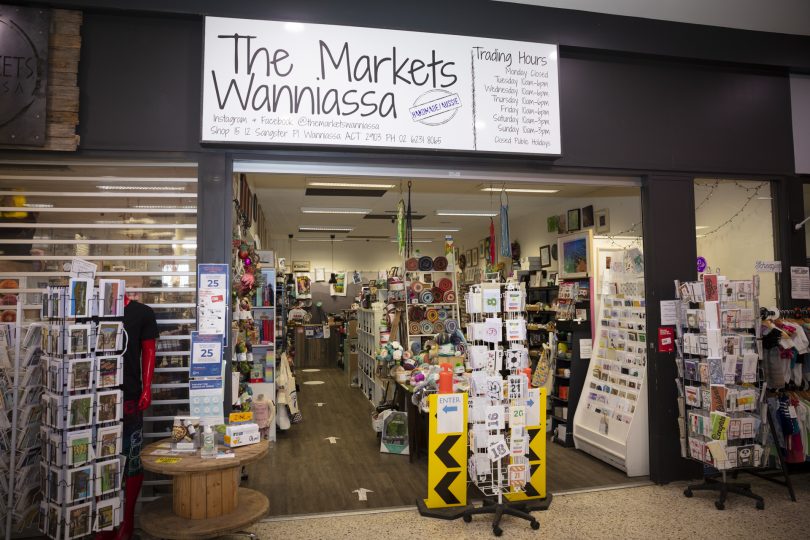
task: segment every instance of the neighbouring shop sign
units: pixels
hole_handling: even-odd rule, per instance
[[[558,50],[556,45],[450,35],[313,24],[207,17],[205,24],[202,142],[387,147],[560,155],[561,151],[558,75]]]
[[[50,11],[42,9],[0,5],[0,144],[9,145],[43,146],[46,142],[46,103],[48,60],[48,47],[50,23]]]

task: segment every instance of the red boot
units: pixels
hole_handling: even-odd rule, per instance
[[[134,528],[134,512],[136,503],[140,492],[144,477],[143,474],[140,474],[126,478],[125,487],[124,512],[123,520],[116,532],[113,540],[130,540],[132,536]]]

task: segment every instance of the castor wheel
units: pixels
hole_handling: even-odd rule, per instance
[[[535,520],[531,522],[530,525],[533,530],[538,530],[540,527],[539,521]]]
[[[723,503],[719,501],[715,501],[715,505],[718,510],[724,510],[725,506],[724,503]]]
[[[467,514],[464,514],[463,517],[463,521],[466,523],[470,523],[472,520],[472,516]]]
[[[756,509],[760,510],[764,510],[765,506],[765,505],[764,501],[757,501],[756,504]]]
[[[690,488],[686,488],[683,493],[685,497],[690,498],[693,496],[693,493],[691,489]]]
[[[496,526],[493,526],[493,533],[496,537],[500,537],[503,533],[503,531],[500,527]]]

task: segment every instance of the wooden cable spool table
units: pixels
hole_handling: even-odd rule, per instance
[[[164,497],[143,506],[140,522],[143,530],[151,536],[170,540],[205,539],[231,534],[257,522],[269,511],[269,503],[266,496],[254,490],[239,487],[242,466],[260,459],[268,454],[269,442],[265,440],[255,444],[232,449],[235,457],[226,459],[200,458],[199,452],[166,456],[164,451],[155,456],[154,451],[169,450],[170,439],[166,439],[149,445],[142,450],[141,459],[145,470],[173,477],[173,497]]]

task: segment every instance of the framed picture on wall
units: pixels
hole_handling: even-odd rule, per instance
[[[577,209],[572,209],[567,212],[568,230],[570,232],[579,231],[581,228],[580,222],[581,218],[581,211],[578,207]]]
[[[594,226],[594,212],[593,207],[594,206],[590,205],[582,208],[582,228],[588,228]]]
[[[557,230],[558,234],[564,234],[567,232],[566,223],[566,215],[564,214],[560,214],[562,215],[557,216]]]
[[[598,233],[607,233],[610,231],[609,210],[607,209],[602,209],[595,212],[595,231]]]
[[[591,265],[591,254],[592,232],[589,230],[581,233],[568,235],[563,237],[558,240],[559,266],[559,275],[561,279],[571,279],[584,278],[589,276]]]
[[[540,246],[540,267],[545,268],[551,266],[551,245]]]
[[[484,257],[485,251],[485,240],[482,239],[479,243],[478,248],[478,257],[480,258]]]
[[[556,216],[551,216],[547,218],[547,232],[552,233],[556,233],[558,228],[558,216],[554,215]]]
[[[479,264],[479,251],[478,249],[475,249],[471,250],[471,266],[476,268]]]

